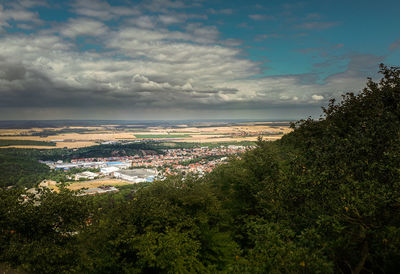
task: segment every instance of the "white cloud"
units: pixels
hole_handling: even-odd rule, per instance
[[[176,17],[177,16],[165,15],[160,15],[158,18],[162,23],[167,25],[179,23],[183,21],[182,18]]]
[[[193,24],[189,24],[186,26],[186,30],[192,35],[192,40],[196,42],[205,43],[209,43],[216,42],[219,36],[219,32],[215,26],[204,26],[199,23],[191,23]]]
[[[103,34],[107,32],[108,28],[101,22],[90,19],[83,18],[80,18],[76,19],[70,19],[67,24],[61,27],[60,32],[62,35],[70,38],[74,38],[77,36],[83,35],[94,36],[98,36]]]
[[[20,22],[29,23],[33,25],[38,25],[42,23],[42,21],[39,17],[39,15],[37,12],[33,12],[27,9],[23,6],[21,6],[19,2],[15,2],[8,8],[6,8],[0,4],[0,33],[4,27],[10,27],[10,26],[9,22],[13,21],[16,22]]]
[[[31,8],[37,6],[48,6],[47,1],[43,0],[17,0],[19,1],[15,1],[15,3],[25,8]]]
[[[173,12],[148,15],[137,12],[136,7],[128,7],[126,11],[118,7],[111,6],[105,1],[79,1],[73,6],[79,17],[58,25],[49,30],[38,31],[32,34],[10,34],[0,36],[0,107],[28,107],[35,109],[66,108],[65,112],[80,109],[102,109],[104,113],[115,111],[115,106],[127,113],[141,113],[148,110],[156,110],[160,113],[168,113],[170,109],[186,112],[203,109],[213,113],[226,110],[263,111],[267,108],[301,106],[318,106],[326,99],[337,96],[345,91],[356,91],[364,85],[365,77],[362,68],[375,69],[381,58],[368,55],[346,56],[350,61],[346,70],[326,78],[323,84],[303,80],[313,78],[308,75],[286,75],[266,77],[260,77],[261,71],[260,64],[244,57],[243,51],[233,47],[239,45],[241,41],[232,39],[222,39],[216,26],[190,22],[191,14]],[[89,36],[107,50],[103,52],[90,52],[80,51],[74,39],[79,36]],[[174,15],[181,22],[188,21],[185,27],[179,30],[168,30],[168,24],[174,23]],[[183,3],[172,1],[154,1],[164,10],[174,6],[179,6]],[[38,18],[36,14],[20,12],[11,16],[21,19]],[[130,16],[109,27],[101,21],[118,18],[126,15]],[[9,24],[0,18],[0,26]],[[90,18],[98,15],[99,19]]]
[[[0,74],[0,97],[8,99],[2,101],[9,106],[20,107],[29,102],[30,106],[44,107],[68,105],[71,109],[91,105],[101,108],[114,108],[116,103],[122,109],[133,108],[137,111],[145,109],[157,109],[161,112],[178,106],[182,109],[244,109],[253,110],[273,107],[295,105],[309,106],[313,104],[318,105],[323,99],[333,97],[352,88],[356,91],[365,83],[364,75],[358,74],[356,69],[372,58],[359,56],[353,58],[346,72],[327,78],[325,84],[304,84],[300,75],[268,77],[252,79],[260,71],[258,65],[250,60],[240,58],[240,50],[209,44],[195,44],[190,41],[190,34],[185,33],[134,28],[125,28],[105,34],[104,45],[112,51],[107,54],[77,51],[74,44],[66,43],[62,37],[42,33],[29,36],[17,35],[0,38],[0,68],[6,68],[6,73]],[[115,54],[126,56],[126,59],[114,59]]]
[[[109,20],[121,17],[122,16],[136,16],[140,14],[137,8],[133,6],[111,6],[108,2],[100,0],[76,0],[72,5],[74,9],[75,13],[83,16],[92,17],[98,20]]]
[[[324,97],[320,95],[314,95],[316,94],[312,95],[312,99],[316,101],[320,101],[324,99]]]
[[[128,20],[127,21],[127,22],[135,25],[141,28],[154,28],[156,25],[156,20],[154,17],[148,16],[140,16],[132,18]]]

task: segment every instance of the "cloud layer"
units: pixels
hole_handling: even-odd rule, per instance
[[[223,36],[217,25],[211,25],[202,19],[208,14],[192,14],[181,11],[189,4],[181,2],[156,0],[145,5],[116,6],[100,1],[77,1],[68,7],[75,16],[59,22],[45,22],[32,8],[49,4],[41,1],[20,1],[13,5],[0,6],[0,28],[3,33],[0,37],[0,114],[3,119],[53,119],[60,118],[83,119],[147,119],[230,118],[256,118],[260,119],[297,118],[308,112],[313,115],[316,109],[330,98],[335,97],[346,91],[356,91],[363,87],[365,82],[365,68],[377,70],[376,64],[383,61],[383,57],[367,54],[350,54],[346,56],[347,64],[342,72],[325,77],[322,81],[317,81],[317,72],[291,75],[263,76],[263,69],[259,61],[247,58],[240,40]],[[301,29],[326,29],[337,24],[332,22],[318,24],[314,21],[297,25]],[[23,27],[35,26],[35,31],[6,32],[8,27],[19,25]],[[228,16],[234,13],[232,9],[208,9],[209,15],[222,14]],[[273,18],[258,14],[248,14],[251,20],[260,21]]]

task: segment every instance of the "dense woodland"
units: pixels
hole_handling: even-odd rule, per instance
[[[83,198],[65,190],[58,194],[44,191],[38,201],[33,197],[23,200],[24,189],[15,188],[0,190],[0,262],[14,269],[35,273],[73,272],[78,273],[253,273],[398,273],[400,264],[400,69],[381,66],[382,79],[378,84],[369,79],[366,88],[357,95],[347,93],[339,104],[332,100],[320,120],[306,119],[293,124],[294,131],[275,142],[258,141],[257,148],[219,167],[206,177],[174,177],[133,190],[126,187],[117,194]],[[29,174],[22,161],[20,169]]]
[[[52,142],[41,141],[27,140],[13,140],[1,139],[0,142],[0,147],[7,146],[22,145],[26,145],[43,146],[56,146],[56,143]]]

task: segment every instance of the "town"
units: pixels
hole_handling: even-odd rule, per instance
[[[176,148],[164,149],[159,154],[152,152],[141,151],[141,153],[129,156],[87,158],[73,159],[69,162],[60,161],[40,161],[54,170],[63,170],[66,172],[73,170],[85,169],[85,171],[68,176],[71,181],[76,181],[95,180],[101,178],[114,178],[131,183],[152,182],[155,180],[163,180],[168,176],[194,174],[201,176],[212,171],[217,166],[226,162],[230,156],[237,155],[254,148],[254,146],[230,145],[219,145],[221,146],[211,148],[206,146],[197,148]],[[95,194],[100,193],[105,193],[104,189],[97,192],[89,188],[86,192]],[[111,189],[115,192],[115,187]]]

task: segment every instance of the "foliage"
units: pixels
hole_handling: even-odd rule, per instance
[[[43,190],[36,194],[24,194],[22,190],[18,189],[11,190],[0,190],[0,224],[1,230],[0,243],[1,249],[0,256],[0,260],[7,262],[13,267],[19,267],[29,272],[44,273],[64,272],[68,270],[70,266],[76,263],[77,258],[73,247],[76,242],[74,234],[79,232],[88,217],[89,207],[86,200],[71,194],[67,191],[63,190],[58,194]]]
[[[76,149],[61,149],[53,150],[41,153],[42,157],[41,156],[42,160],[60,160],[69,161],[72,159],[86,158],[109,157],[128,156],[136,154],[142,154],[143,150],[149,153],[162,153],[161,148],[154,144],[150,143],[130,143],[128,144],[112,144],[93,146]]]
[[[280,186],[286,190],[284,203],[292,205],[290,212],[298,227],[311,226],[305,219],[312,217],[316,222],[316,227],[323,231],[324,241],[331,245],[330,257],[337,263],[337,267],[341,269],[349,268],[356,272],[366,269],[374,271],[391,271],[395,269],[384,261],[388,260],[387,248],[399,240],[393,235],[388,239],[387,228],[392,227],[396,230],[400,224],[399,210],[400,206],[400,156],[400,69],[381,66],[381,73],[385,76],[378,84],[369,79],[367,86],[359,95],[346,94],[338,105],[332,100],[327,109],[324,109],[325,117],[319,121],[305,120],[295,124],[296,130],[282,139],[282,144],[290,146],[298,152],[291,164],[288,181]],[[399,256],[399,253],[391,253],[392,259]]]
[[[39,163],[37,159],[29,157],[23,154],[17,154],[11,153],[6,149],[0,151],[0,187],[11,186],[24,186],[31,187],[35,185],[41,181],[46,178],[49,173],[49,169],[46,165]]]
[[[108,200],[104,201],[99,212],[93,218],[94,222],[85,233],[81,235],[85,243],[82,258],[88,258],[88,262],[85,262],[83,272],[99,271],[97,266],[101,265],[100,271],[114,271],[140,273],[148,271],[165,272],[203,272],[207,269],[223,269],[228,262],[233,260],[233,253],[236,246],[223,225],[225,217],[224,212],[219,210],[220,204],[207,185],[198,181],[187,181],[183,183],[178,177],[173,180],[160,182],[136,192],[133,199],[116,204],[112,203]]]
[[[1,139],[0,142],[0,146],[6,146],[23,145],[27,145],[44,146],[56,146],[56,143],[52,142],[41,141],[31,140],[13,140]]]
[[[45,191],[36,196],[17,188],[0,190],[0,263],[34,273],[74,272],[79,273],[234,273],[238,272],[249,273],[397,273],[400,265],[400,69],[381,66],[383,78],[378,84],[369,79],[365,89],[358,95],[346,94],[338,105],[332,100],[320,120],[306,119],[293,124],[294,131],[276,142],[258,141],[255,149],[230,160],[228,164],[220,166],[205,177],[168,177],[166,181],[140,185],[136,188],[122,187],[119,193],[93,197],[79,196],[64,189],[59,194]],[[20,165],[24,172],[29,172],[31,163],[25,156],[36,157],[46,152],[7,150],[0,167],[12,162]]]
[[[86,134],[90,134],[95,131],[87,128],[62,128],[58,129],[44,129],[41,131],[33,131],[27,134],[29,135],[26,136],[36,136],[45,137],[57,135],[61,134],[72,133]]]

